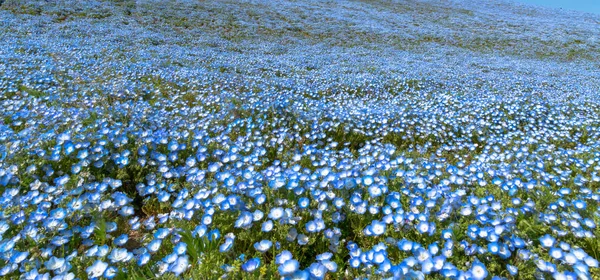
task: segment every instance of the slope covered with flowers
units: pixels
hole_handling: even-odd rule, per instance
[[[275,279],[431,278],[470,279],[598,279],[600,203],[600,16],[525,6],[503,1],[147,1],[33,1],[7,0],[0,3],[0,275],[7,279],[216,279]]]

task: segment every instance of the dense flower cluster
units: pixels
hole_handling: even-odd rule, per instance
[[[462,279],[598,278],[600,203],[600,79],[594,70],[598,62],[578,52],[540,57],[530,52],[540,44],[572,44],[592,54],[597,46],[593,15],[536,10],[500,2],[474,4],[467,0],[450,8],[441,3],[412,3],[413,20],[396,2],[372,4],[351,1],[331,8],[326,2],[294,1],[275,6],[269,1],[207,1],[200,4],[183,1],[86,2],[74,9],[64,1],[17,4],[7,0],[0,11],[0,272],[0,277],[28,279],[173,278],[216,277],[257,277],[293,279],[392,278],[422,279],[428,276]],[[501,24],[490,39],[497,49],[489,49],[476,29],[520,12],[521,16]],[[531,27],[519,37],[511,33],[514,24]],[[579,31],[563,38],[554,36],[569,28]],[[366,11],[372,11],[390,19],[381,23]],[[445,9],[460,16],[448,23]],[[402,36],[395,37],[402,24],[410,24]],[[322,16],[332,23],[314,22],[312,16]]]

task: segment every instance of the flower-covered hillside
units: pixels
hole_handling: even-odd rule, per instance
[[[0,3],[0,276],[9,279],[218,279],[352,279],[356,278],[545,279],[599,279],[600,224],[600,16],[524,6],[502,1],[123,1],[39,1],[5,0]]]

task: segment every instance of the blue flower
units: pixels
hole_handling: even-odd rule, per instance
[[[148,250],[153,253],[157,252],[160,248],[162,243],[162,239],[153,239],[147,246]]]
[[[488,272],[484,264],[480,262],[480,261],[476,259],[473,263],[471,267],[470,271],[472,278],[473,279],[477,280],[481,280],[486,278],[488,274]]]
[[[268,216],[269,218],[274,220],[278,220],[283,217],[284,212],[283,209],[284,208],[278,207],[274,207],[276,208],[272,208]]]
[[[328,271],[327,267],[326,267],[320,263],[312,263],[309,267],[308,269],[310,274],[313,278],[319,279],[323,279]]]
[[[117,274],[118,270],[117,268],[110,266],[105,271],[103,275],[105,278],[110,279],[114,278]]]
[[[181,255],[183,256],[178,256],[176,260],[171,264],[168,270],[178,276],[187,270],[189,266],[189,262],[188,257],[187,255]]]
[[[16,264],[18,264],[25,260],[29,255],[29,252],[20,252],[14,251],[13,255],[10,258],[10,262]]]
[[[322,259],[321,264],[326,267],[328,271],[332,272],[336,272],[338,267],[337,265],[338,264],[333,261],[329,260],[323,260]],[[379,262],[382,263],[384,262]]]
[[[310,275],[307,271],[303,270],[296,270],[294,273],[286,277],[286,279],[293,280],[306,280],[310,279]]]
[[[518,272],[518,268],[515,266],[508,264],[507,263],[506,268],[507,270],[511,276],[515,276]]]
[[[285,261],[279,266],[278,271],[280,275],[285,276],[291,274],[292,274],[298,270],[299,268],[299,263],[298,261],[293,259],[290,259]]]
[[[123,246],[128,240],[128,236],[127,234],[123,234],[119,236],[112,242],[116,245],[119,246]]]
[[[488,243],[488,252],[494,255],[497,255],[500,249],[500,247],[498,243],[496,242],[490,242],[492,243]]]
[[[194,235],[199,238],[204,236],[206,233],[208,229],[206,225],[198,225],[194,230]]]
[[[246,229],[250,227],[253,221],[253,217],[252,213],[245,211],[243,211],[235,222],[234,225],[234,227],[239,228],[244,228]]]
[[[219,250],[219,251],[223,253],[224,252],[228,252],[233,247],[233,243],[234,239],[232,238],[226,238],[224,243],[220,245]]]
[[[371,234],[375,236],[378,236],[384,234],[386,230],[387,225],[384,223],[377,220],[373,220],[368,228]]]
[[[541,245],[546,248],[550,248],[550,247],[554,246],[556,239],[553,237],[547,234],[539,238]]]
[[[252,272],[256,270],[260,265],[260,263],[261,263],[259,258],[253,258],[242,264],[241,268],[245,271],[248,272]]]
[[[264,222],[261,227],[261,231],[266,232],[270,232],[273,228],[273,222],[270,220],[268,220]]]
[[[116,248],[114,249],[113,249],[109,256],[109,260],[110,259],[112,263],[125,262],[129,260],[133,257],[131,253],[126,250],[128,249],[122,248]]]
[[[49,270],[57,270],[61,268],[65,265],[65,259],[63,258],[58,258],[53,256],[45,263],[45,267]]]
[[[89,278],[93,278],[92,279],[101,277],[104,273],[108,266],[108,264],[99,260],[97,260],[89,267],[86,270],[87,273]]]
[[[327,252],[320,254],[316,256],[316,260],[319,261],[330,260],[333,255],[331,252]]]
[[[182,255],[186,253],[187,251],[187,244],[183,242],[178,242],[174,247],[174,252],[179,255]]]
[[[285,261],[293,259],[292,253],[286,250],[285,250],[281,252],[281,253],[277,255],[275,259],[275,263],[280,265],[284,263]]]
[[[310,203],[310,200],[308,198],[304,197],[300,198],[299,197],[298,204],[299,208],[304,209],[308,207]]]
[[[137,262],[137,265],[141,267],[142,266],[143,266],[149,262],[151,258],[151,255],[149,253],[145,253],[141,255],[140,255]]]
[[[421,221],[416,227],[419,233],[424,234],[429,232],[431,227],[430,228],[430,224],[427,222],[425,222]]]
[[[265,252],[270,249],[273,243],[271,241],[267,240],[262,240],[262,241],[255,243],[254,246],[255,249],[260,252]]]

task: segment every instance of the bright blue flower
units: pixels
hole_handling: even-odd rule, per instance
[[[475,260],[472,265],[470,270],[472,278],[472,279],[477,280],[481,280],[486,278],[488,274],[487,267],[486,269],[485,265],[478,260]]]
[[[116,248],[111,251],[109,258],[110,259],[112,263],[125,262],[131,259],[133,255],[124,248]]]
[[[309,266],[308,270],[311,276],[316,279],[323,279],[328,271],[327,267],[326,267],[320,263],[313,263]]]
[[[262,241],[255,243],[254,246],[255,249],[260,252],[265,252],[270,249],[273,243],[269,240],[262,240]]]
[[[146,246],[150,252],[154,253],[158,251],[160,248],[162,243],[162,239],[154,239]]]
[[[261,231],[265,232],[269,232],[273,229],[273,225],[274,226],[272,221],[270,220],[268,220],[264,222],[261,227]]]
[[[285,276],[291,274],[292,274],[298,270],[299,268],[299,263],[298,261],[293,259],[290,259],[285,261],[279,266],[278,271],[280,275]]]
[[[298,200],[298,204],[299,208],[304,209],[308,207],[310,203],[310,200],[308,198],[304,197],[303,197]]]
[[[46,262],[45,263],[45,267],[49,270],[57,270],[61,268],[65,265],[65,259],[63,258],[58,258],[53,256]]]
[[[187,270],[189,265],[189,260],[187,255],[181,255],[183,256],[178,256],[176,260],[169,266],[168,270],[178,276]]]
[[[115,277],[117,275],[118,269],[114,267],[110,266],[105,270],[104,275],[103,273],[104,278],[111,279]]]
[[[241,268],[245,271],[248,272],[252,272],[256,270],[260,265],[260,263],[261,263],[259,258],[253,258],[242,264]]]
[[[101,277],[104,273],[107,268],[108,268],[108,264],[99,260],[96,260],[92,265],[86,269],[86,271],[88,275],[88,277],[92,279]]]
[[[127,234],[121,234],[121,235],[114,239],[113,242],[115,245],[119,246],[123,246],[127,242],[129,237],[128,236]]]
[[[143,266],[149,262],[151,258],[151,255],[149,253],[145,253],[141,255],[140,255],[137,262],[137,265],[141,267],[142,266]]]
[[[550,247],[554,246],[556,239],[553,237],[547,234],[539,238],[539,240],[542,246],[546,248],[550,248]]]

